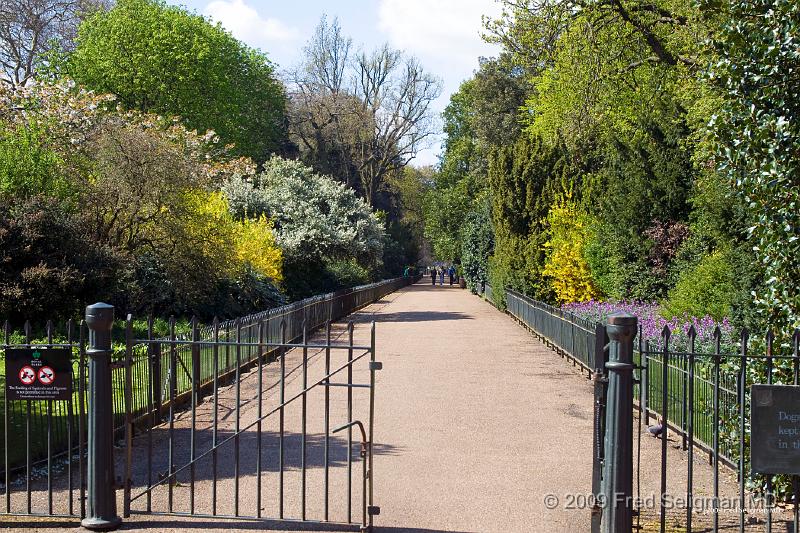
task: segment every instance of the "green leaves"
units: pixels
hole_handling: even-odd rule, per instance
[[[180,116],[188,127],[203,132],[213,129],[225,144],[234,143],[236,154],[249,156],[258,162],[266,160],[269,154],[282,149],[286,141],[284,122],[285,98],[283,86],[275,77],[274,68],[265,55],[242,44],[220,27],[212,25],[202,17],[158,0],[120,0],[111,11],[97,13],[81,25],[75,51],[70,55],[67,71],[77,81],[96,91],[116,94],[125,107],[162,114]]]
[[[723,92],[724,104],[719,115],[709,124],[718,152],[720,171],[726,175],[737,196],[748,204],[749,239],[762,267],[765,284],[755,295],[763,321],[775,328],[791,328],[800,325],[800,242],[800,91],[800,56],[796,43],[800,35],[800,9],[796,2],[779,2],[768,0],[737,0],[729,5],[725,21],[714,44],[719,58],[709,78]]]

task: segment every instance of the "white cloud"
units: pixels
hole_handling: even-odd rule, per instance
[[[458,67],[471,69],[477,68],[477,57],[496,55],[498,48],[483,41],[480,36],[482,29],[482,15],[499,16],[502,7],[493,0],[381,0],[379,10],[379,28],[386,33],[394,45],[418,56],[428,63],[433,62],[444,65],[456,63]]]
[[[378,27],[385,34],[392,45],[418,57],[427,70],[441,77],[444,83],[442,96],[433,103],[434,112],[440,113],[448,103],[451,94],[455,92],[463,80],[469,78],[478,67],[478,58],[496,56],[500,50],[498,46],[486,43],[481,37],[482,29],[482,15],[498,17],[503,9],[495,0],[380,0]],[[413,164],[422,165],[435,164],[438,160],[436,155],[440,149],[439,142],[435,142],[433,147],[421,151]],[[435,141],[441,141],[440,136]]]
[[[221,24],[238,39],[252,46],[262,48],[277,44],[284,44],[298,40],[300,35],[298,30],[287,25],[279,19],[261,16],[255,9],[241,0],[214,0],[204,8],[204,15]]]

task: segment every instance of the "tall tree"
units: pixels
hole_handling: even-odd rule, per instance
[[[797,3],[768,0],[737,0],[726,4],[725,21],[715,43],[718,60],[712,69],[712,79],[723,92],[724,105],[711,124],[717,146],[719,165],[741,203],[747,206],[748,235],[764,278],[764,284],[755,293],[762,324],[774,328],[800,328],[800,155],[800,58],[797,44],[800,39],[800,8]]]
[[[351,40],[344,36],[336,18],[329,24],[324,16],[304,51],[304,58],[291,74],[291,131],[306,161],[322,166],[320,170],[330,172],[346,183],[357,188],[370,205],[375,205],[376,199],[388,176],[407,165],[435,132],[434,118],[429,105],[441,94],[441,82],[425,71],[417,60],[385,45],[369,52],[363,50],[353,53]],[[324,167],[326,158],[334,162]]]
[[[3,0],[0,4],[0,81],[10,85],[26,85],[36,74],[39,69],[47,60],[48,54],[57,51],[67,51],[72,48],[79,23],[85,16],[106,4],[105,0]]]
[[[214,130],[224,143],[235,143],[235,152],[263,163],[271,153],[285,149],[285,93],[282,85],[275,76],[273,65],[263,53],[249,48],[234,38],[218,25],[212,25],[204,18],[158,0],[120,0],[112,10],[91,16],[80,28],[75,51],[70,56],[67,71],[75,80],[96,91],[116,94],[125,106],[155,113],[180,116],[188,127],[201,131]]]

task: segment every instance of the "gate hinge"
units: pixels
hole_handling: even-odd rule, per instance
[[[370,361],[369,368],[372,371],[378,370],[382,370],[383,366],[382,367],[382,362],[378,361]]]
[[[381,512],[380,506],[379,506],[371,505],[373,506],[368,506],[367,510],[369,516],[375,516],[380,515],[380,510]]]

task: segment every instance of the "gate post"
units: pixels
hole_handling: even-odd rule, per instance
[[[607,533],[629,533],[632,527],[633,431],[633,342],[637,329],[637,317],[626,313],[615,313],[608,317],[606,329],[609,339],[609,362],[605,365],[608,372],[608,386],[604,454],[605,458],[602,484],[604,500],[604,512],[602,518],[602,532]]]
[[[104,303],[97,303],[86,307],[85,317],[89,332],[89,347],[86,353],[89,357],[89,383],[88,398],[89,402],[88,423],[88,483],[87,514],[80,524],[85,528],[92,530],[107,530],[116,529],[121,523],[121,518],[117,515],[116,502],[113,449],[113,397],[110,362],[111,354],[111,333],[114,317],[114,307]]]
[[[605,435],[605,412],[608,380],[605,366],[608,360],[606,346],[608,341],[605,327],[599,321],[595,326],[595,344],[593,348],[592,377],[594,389],[593,444],[592,493],[594,497],[591,514],[591,533],[600,533],[603,508],[600,504],[602,497],[603,461],[604,457],[603,450]]]

